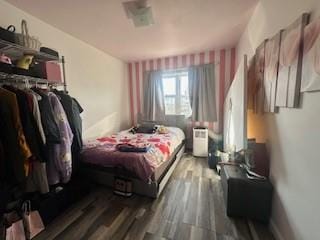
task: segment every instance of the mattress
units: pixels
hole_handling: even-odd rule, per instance
[[[173,127],[168,127],[168,133],[164,134],[154,133],[156,134],[133,134],[126,130],[113,135],[85,142],[84,149],[81,154],[81,161],[88,166],[95,168],[103,169],[103,171],[109,171],[115,174],[124,175],[138,178],[146,182],[155,181],[161,178],[164,173],[174,160],[174,156],[185,140],[185,135],[181,129]],[[150,149],[145,153],[139,153],[133,152],[129,153],[125,152],[120,152],[116,149],[116,145],[120,143],[141,144],[150,144]]]

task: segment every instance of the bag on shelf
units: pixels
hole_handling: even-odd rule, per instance
[[[59,58],[59,53],[57,51],[47,47],[41,47],[40,50],[40,52],[42,52],[56,57]]]
[[[12,25],[11,25],[6,28],[8,29],[5,29],[1,27],[0,28],[0,39],[10,42],[15,43],[16,38],[15,37],[15,27]]]
[[[43,222],[38,211],[31,211],[31,202],[29,201],[25,201],[22,206],[22,210],[23,220],[26,232],[26,235],[27,239],[31,239],[37,235],[45,229]]]
[[[35,37],[34,36],[30,36],[29,33],[27,24],[26,20],[22,20],[21,25],[21,33],[16,33],[16,43],[30,49],[34,50],[39,51],[41,46],[41,42]]]
[[[5,234],[4,239],[7,240],[25,240],[26,238],[25,232],[24,229],[23,221],[18,215],[16,211],[5,214],[4,215],[5,227],[4,236]]]
[[[12,63],[10,58],[3,54],[1,54],[0,57],[0,72],[8,73],[11,74],[12,72]]]

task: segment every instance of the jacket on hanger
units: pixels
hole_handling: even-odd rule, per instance
[[[10,116],[6,117],[10,117],[17,134],[17,142],[19,146],[19,149],[15,149],[22,153],[21,154],[23,159],[24,164],[25,176],[27,176],[29,172],[29,159],[32,155],[32,154],[26,140],[20,118],[19,108],[17,100],[15,94],[9,91],[2,88],[0,88],[0,97],[1,101],[5,103],[9,106],[10,110]]]
[[[46,144],[46,139],[41,120],[41,115],[38,101],[42,100],[41,99],[41,96],[30,89],[26,91],[28,95],[27,94],[30,110],[31,108],[32,113],[37,125],[43,144]]]
[[[41,120],[45,134],[46,138],[46,143],[60,143],[60,132],[54,117],[53,111],[50,103],[49,98],[42,90],[34,88],[31,89],[41,96],[41,98],[38,102],[41,116]]]
[[[47,170],[49,184],[55,184],[61,181],[64,183],[68,182],[70,180],[72,171],[71,144],[72,145],[73,136],[67,117],[58,97],[52,92],[48,92],[48,95],[50,103],[51,104],[55,121],[59,129],[61,136],[61,140],[59,144],[53,144],[52,152],[51,157],[53,158],[48,161]]]
[[[60,91],[54,90],[54,93],[60,97],[60,101],[63,107],[68,119],[71,128],[74,135],[74,138],[72,147],[73,151],[78,152],[82,149],[83,144],[82,139],[82,120],[80,115],[83,111],[83,109],[77,100],[69,95],[62,91]]]
[[[19,184],[24,182],[26,178],[24,163],[25,163],[25,156],[21,150],[20,142],[18,132],[14,125],[12,110],[7,102],[0,101],[0,137],[3,147],[3,154],[2,156],[6,158],[3,163],[4,169],[1,170],[2,179],[9,184]]]
[[[44,145],[41,138],[36,122],[29,108],[27,94],[23,91],[19,89],[15,88],[11,86],[4,86],[7,90],[15,94],[17,99],[20,117],[20,118],[25,136],[28,145],[30,149],[33,156],[33,160],[37,160],[41,162],[45,161],[44,152]]]

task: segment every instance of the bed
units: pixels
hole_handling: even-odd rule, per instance
[[[81,173],[90,179],[98,183],[112,187],[114,183],[115,178],[120,177],[130,180],[132,183],[132,192],[138,194],[147,196],[157,198],[162,191],[183,154],[185,149],[185,135],[181,129],[174,127],[167,127],[167,133],[161,134],[160,133],[146,134],[139,133],[133,134],[129,130],[125,130],[113,135],[91,140],[85,142],[84,148],[81,154]],[[143,153],[133,152],[121,152],[117,149],[117,145],[122,143],[137,145],[148,145],[148,151]]]

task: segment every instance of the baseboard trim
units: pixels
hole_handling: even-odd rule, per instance
[[[273,220],[271,218],[270,220],[270,224],[269,226],[270,230],[275,238],[277,240],[284,240],[284,238],[280,232],[278,228],[275,224]]]

